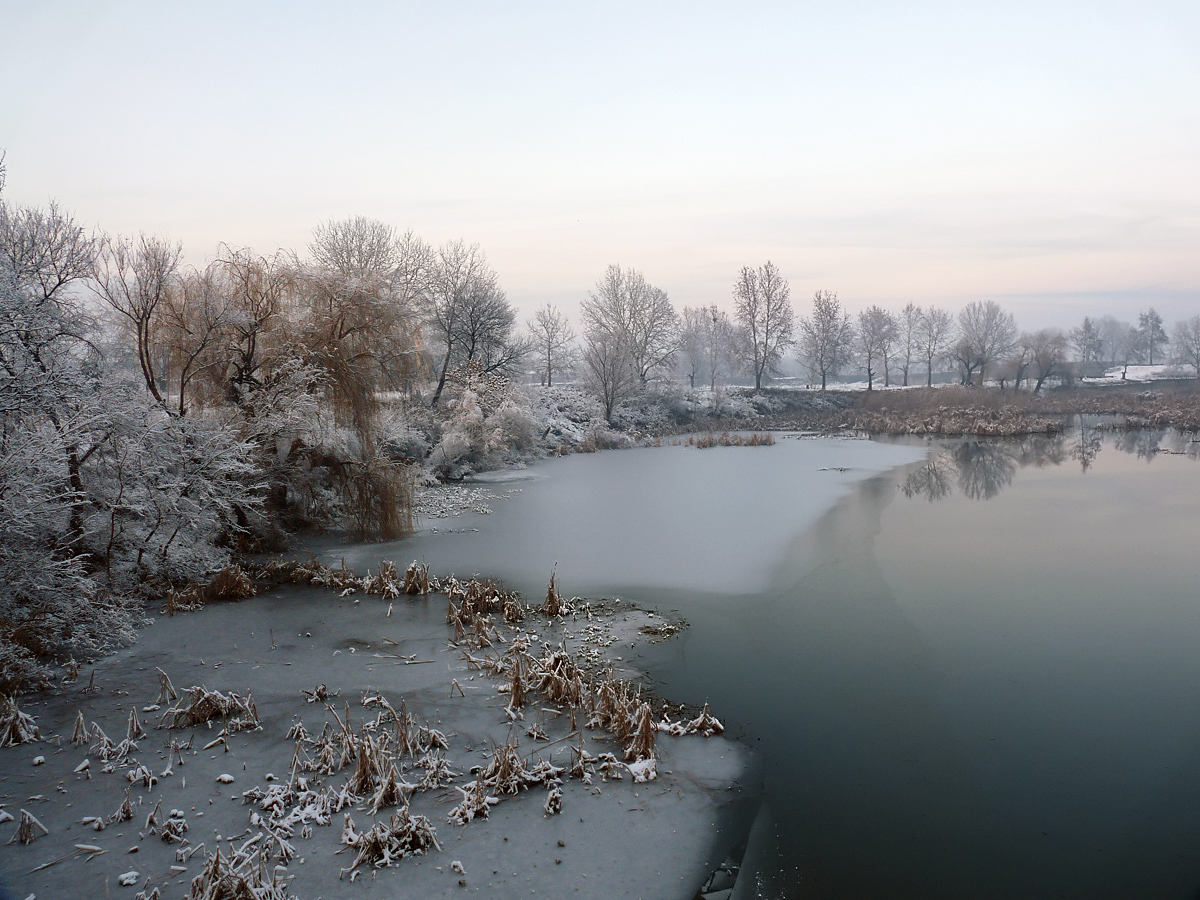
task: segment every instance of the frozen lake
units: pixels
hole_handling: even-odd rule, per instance
[[[832,440],[782,440],[773,447],[636,450],[549,460],[492,489],[521,491],[491,504],[493,512],[434,521],[438,529],[477,529],[346,551],[347,561],[362,568],[378,557],[423,558],[435,572],[494,573],[525,592],[541,591],[555,561],[566,593],[617,596],[682,612],[692,625],[681,638],[655,648],[643,660],[667,696],[712,706],[766,760],[766,806],[754,830],[739,895],[774,897],[1194,897],[1200,879],[1200,568],[1195,561],[1200,505],[1199,447],[1179,435],[1148,432],[1106,438],[1078,430],[1059,439],[908,445]]]

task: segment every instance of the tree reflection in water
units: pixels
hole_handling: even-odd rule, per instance
[[[1151,462],[1159,454],[1180,455],[1200,461],[1200,434],[1169,429],[1103,430],[1094,426],[1078,425],[1067,434],[1047,435],[1032,435],[1019,439],[966,439],[948,447],[911,472],[899,487],[907,498],[922,498],[932,502],[947,498],[953,491],[953,481],[967,498],[978,500],[990,499],[1009,486],[1019,468],[1057,466],[1069,458],[1079,463],[1083,472],[1088,473],[1104,445]]]

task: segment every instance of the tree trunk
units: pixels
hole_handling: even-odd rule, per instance
[[[438,383],[431,401],[431,408],[436,408],[440,399],[442,393],[447,379],[448,370],[450,359],[450,352],[448,351],[445,357],[441,370]]]

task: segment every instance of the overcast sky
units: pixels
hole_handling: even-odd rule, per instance
[[[7,150],[8,201],[38,205],[54,197],[88,224],[119,232],[155,231],[183,241],[189,260],[202,265],[224,243],[263,251],[305,247],[315,223],[354,214],[376,217],[437,244],[453,237],[480,242],[523,315],[547,300],[573,312],[609,262],[639,268],[680,307],[714,302],[726,306],[738,267],[772,259],[789,279],[800,311],[816,289],[835,290],[853,311],[875,302],[897,309],[909,300],[956,308],[969,299],[992,298],[1010,306],[1022,327],[1075,324],[1084,314],[1126,316],[1154,304],[1168,321],[1200,313],[1200,3],[907,3],[799,2],[772,4],[463,3],[381,4],[27,2],[0,0],[0,149]]]

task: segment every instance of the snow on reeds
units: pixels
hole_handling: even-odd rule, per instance
[[[23,712],[18,708],[15,698],[0,693],[0,747],[14,746],[29,742],[40,740],[40,731],[33,717]]]
[[[193,686],[185,689],[185,699],[180,706],[168,709],[163,715],[158,727],[171,729],[191,727],[219,718],[225,723],[225,733],[261,728],[259,717],[252,696],[248,693],[244,698],[234,693],[225,694],[207,689],[203,686]]]

